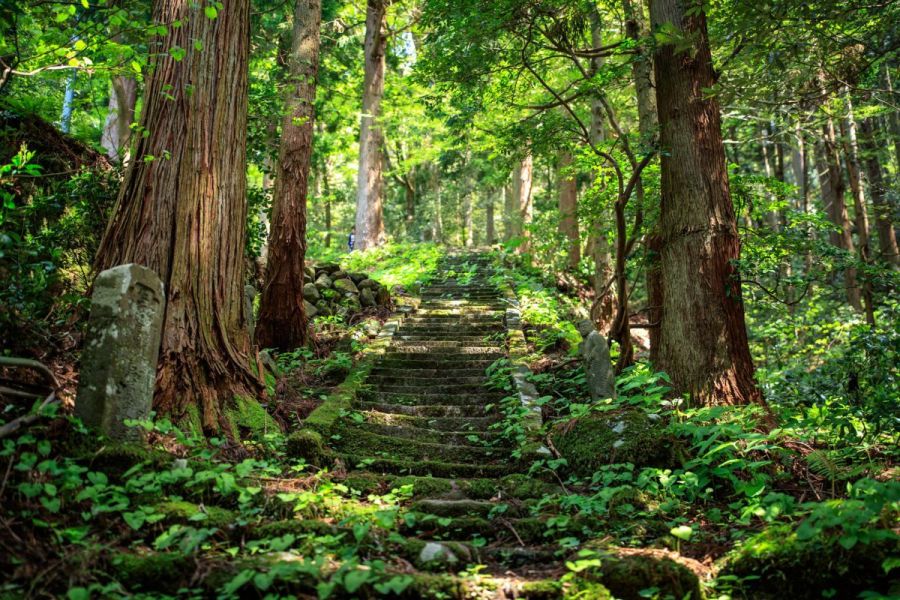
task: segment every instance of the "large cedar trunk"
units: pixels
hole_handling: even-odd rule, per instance
[[[577,215],[577,183],[573,174],[568,172],[573,164],[573,158],[571,152],[564,150],[559,155],[558,188],[558,206],[560,217],[559,230],[566,239],[567,253],[567,269],[577,269],[580,259],[580,242]]]
[[[243,307],[243,284],[246,201],[246,141],[248,98],[249,0],[227,1],[213,20],[195,5],[178,0],[157,0],[153,7],[153,21],[168,28],[168,34],[150,50],[156,61],[147,82],[140,129],[150,134],[139,139],[96,259],[98,270],[129,262],[141,264],[157,272],[164,282],[167,301],[154,404],[159,412],[181,415],[190,407],[199,407],[204,429],[211,434],[227,423],[221,407],[236,394],[254,394],[261,388],[248,367],[249,339]],[[186,56],[176,61],[167,50],[176,46],[186,50]],[[195,49],[195,42],[202,42],[202,50]]]
[[[386,39],[383,29],[385,25],[386,0],[367,0],[366,31],[364,45],[365,62],[364,83],[359,146],[359,162],[357,182],[356,233],[356,248],[363,250],[380,245],[384,240],[384,230],[382,204],[383,200],[383,133],[379,121],[381,114],[381,105],[384,89]]]
[[[861,122],[860,133],[860,147],[863,154],[862,159],[864,163],[874,210],[875,220],[881,259],[896,267],[900,266],[900,255],[893,220],[893,208],[888,201],[887,196],[884,176],[880,160],[880,150],[874,137],[874,128],[871,120],[865,120]]]
[[[137,96],[137,82],[134,78],[118,75],[112,77],[111,82],[107,116],[101,136],[101,145],[106,151],[109,158],[113,161],[124,161],[127,157],[131,131],[131,125],[134,119]]]
[[[654,55],[661,145],[661,208],[658,245],[661,282],[661,317],[657,366],[669,374],[677,392],[688,392],[694,405],[729,405],[765,402],[755,382],[746,331],[740,279],[734,261],[739,258],[740,240],[729,189],[718,102],[704,93],[715,84],[705,14],[683,0],[651,0],[651,17],[654,29],[670,24],[692,41],[692,48],[678,52],[673,44],[659,44]]]
[[[303,299],[303,275],[306,247],[306,214],[308,185],[312,148],[316,83],[318,73],[321,8],[320,0],[297,0],[294,15],[293,41],[289,63],[290,86],[286,100],[276,179],[265,285],[261,295],[259,318],[256,333],[258,346],[289,350],[304,345],[307,339],[307,321]]]

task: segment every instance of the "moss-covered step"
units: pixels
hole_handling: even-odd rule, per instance
[[[453,346],[459,345],[468,347],[492,345],[499,347],[505,340],[505,332],[498,330],[491,332],[470,333],[465,335],[454,332],[425,332],[409,331],[396,334],[395,347],[401,347],[405,344],[413,345],[446,343]]]
[[[486,379],[483,373],[472,376],[444,374],[438,374],[426,376],[419,376],[414,370],[404,374],[390,375],[372,374],[367,380],[367,385],[382,386],[402,385],[416,387],[420,389],[429,389],[434,383],[449,384],[470,388],[480,389],[485,385]]]
[[[497,433],[492,431],[447,431],[404,425],[387,425],[378,423],[364,422],[347,428],[349,430],[358,429],[370,433],[443,445],[468,445],[500,447],[505,448],[511,445]]]
[[[450,445],[422,442],[416,440],[370,433],[357,428],[344,430],[339,441],[335,444],[340,451],[358,455],[366,454],[372,456],[429,461],[437,460],[458,463],[473,463],[498,460],[509,455],[509,451],[481,446],[463,445]]]
[[[405,514],[399,531],[405,535],[415,535],[432,539],[470,539],[480,537],[489,540],[508,544],[520,541],[527,544],[540,544],[546,542],[547,522],[535,517],[519,518],[488,519],[482,517],[466,516],[449,519],[436,517],[426,513],[410,512]]]
[[[493,502],[488,500],[432,498],[418,501],[411,505],[410,509],[415,512],[442,517],[487,517],[498,504],[506,504],[501,501]],[[503,516],[520,517],[528,514],[527,503],[516,503],[507,505]]]
[[[422,382],[418,385],[414,384],[405,385],[400,383],[380,384],[376,386],[377,392],[381,394],[391,394],[401,396],[416,397],[420,395],[433,397],[443,395],[449,400],[454,396],[469,395],[478,395],[482,393],[488,393],[482,382],[463,384],[445,383],[444,379],[436,379],[428,383]]]
[[[430,386],[428,392],[416,392],[406,388],[401,391],[396,391],[402,386],[391,386],[386,389],[366,390],[361,390],[357,397],[358,402],[375,402],[385,404],[410,405],[480,406],[485,406],[497,403],[506,396],[502,393],[487,391],[482,388],[466,388],[460,389],[456,388],[452,386]],[[439,389],[431,392],[436,387],[448,389]]]
[[[502,358],[506,355],[491,348],[433,348],[429,350],[418,346],[414,346],[407,348],[388,348],[384,354],[386,360],[397,359],[412,360],[416,359],[435,360],[456,360],[467,361],[474,357],[480,360],[494,360]]]
[[[420,417],[433,418],[453,417],[462,418],[474,418],[483,417],[490,414],[485,411],[484,406],[478,404],[458,405],[426,404],[398,404],[361,401],[355,401],[351,407],[361,411],[374,411],[384,413],[390,413]]]
[[[481,431],[487,431],[489,427],[499,421],[503,417],[498,413],[490,413],[484,416],[472,417],[422,417],[372,410],[365,410],[360,412],[366,422],[375,424],[410,427],[442,431],[472,432]]]
[[[385,355],[378,363],[377,367],[396,369],[415,369],[419,368],[440,369],[473,369],[477,368],[486,369],[497,359],[489,357],[481,357],[477,355],[461,356],[447,356],[435,357],[428,355],[423,357],[389,356]]]
[[[413,460],[398,458],[393,459],[385,458],[375,458],[366,455],[343,453],[339,453],[339,458],[350,468],[362,468],[377,473],[387,473],[401,475],[408,475],[429,476],[448,478],[477,478],[481,477],[496,478],[509,474],[511,467],[506,463],[483,463],[479,464],[446,462],[438,460]]]
[[[369,377],[383,377],[401,379],[411,376],[415,378],[432,378],[440,376],[451,378],[464,377],[480,377],[484,379],[485,373],[485,369],[477,367],[473,368],[447,368],[443,369],[433,368],[409,368],[401,369],[379,366],[372,369]]]

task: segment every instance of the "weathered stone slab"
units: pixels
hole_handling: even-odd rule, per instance
[[[586,380],[592,400],[595,401],[607,398],[616,398],[615,379],[615,371],[611,361],[609,347],[605,338],[597,331],[590,320],[585,320],[578,324],[578,329],[583,338],[580,348],[586,376]]]
[[[81,361],[80,379],[75,409],[75,413],[87,426],[98,430],[111,439],[119,441],[141,439],[140,430],[125,425],[124,421],[130,419],[141,420],[149,417],[152,402],[165,305],[164,285],[158,276],[151,270],[136,264],[126,264],[101,272],[94,284],[89,325]]]

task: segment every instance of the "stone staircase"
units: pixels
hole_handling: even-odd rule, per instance
[[[554,554],[556,548],[543,545],[543,525],[529,514],[528,506],[554,486],[523,474],[526,465],[511,456],[512,449],[492,426],[502,419],[498,404],[508,394],[488,388],[486,370],[495,360],[506,356],[506,301],[502,290],[490,282],[492,271],[488,256],[470,254],[449,256],[438,266],[441,276],[422,289],[422,301],[417,311],[402,322],[385,353],[377,359],[364,386],[352,404],[355,418],[345,418],[336,451],[350,470],[347,480],[356,481],[374,477],[393,477],[395,482],[412,481],[415,493],[401,532],[408,537],[406,558],[421,570],[455,573],[472,564],[486,565],[486,572],[505,579],[505,591],[498,589],[498,597],[538,598],[559,596],[535,590],[563,570]]]

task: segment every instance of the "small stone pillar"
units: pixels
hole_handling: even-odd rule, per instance
[[[611,360],[609,347],[605,338],[598,332],[590,320],[585,320],[578,324],[578,330],[583,338],[580,348],[586,376],[586,380],[592,400],[597,401],[601,399],[617,397],[615,386],[615,372]]]
[[[141,420],[148,419],[151,410],[165,306],[164,284],[153,271],[137,264],[125,264],[103,271],[95,280],[88,329],[81,358],[81,366],[75,413],[88,427],[98,430],[112,440],[129,441],[141,439],[141,430],[124,425],[127,419]]]
[[[254,310],[254,305],[257,294],[257,290],[254,286],[247,284],[244,288],[244,305],[245,317],[247,324],[251,342],[255,341],[255,332],[256,318]]]

